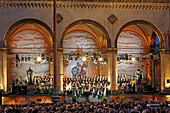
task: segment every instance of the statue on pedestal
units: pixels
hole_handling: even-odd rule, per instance
[[[26,71],[27,75],[28,83],[29,85],[33,84],[33,71],[29,66],[29,70]]]
[[[143,74],[141,70],[139,69],[137,69],[135,73],[136,77],[136,83],[142,83]]]

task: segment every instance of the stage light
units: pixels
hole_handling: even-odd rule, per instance
[[[42,60],[40,56],[38,58],[37,56],[37,61],[40,62]]]
[[[73,58],[70,54],[68,59],[70,60],[73,60]]]
[[[27,58],[25,56],[25,62],[27,62]]]
[[[133,61],[133,63],[136,59],[134,57],[130,59]]]
[[[103,59],[101,56],[98,60],[101,62]]]
[[[21,62],[24,62],[24,57],[21,57]]]
[[[86,57],[83,57],[82,60],[85,61],[87,60]]]
[[[50,58],[50,62],[53,62],[53,58]]]
[[[30,59],[32,58],[28,57],[28,61],[32,60]]]
[[[20,55],[16,54],[16,61],[20,61],[19,56]]]
[[[49,57],[47,57],[46,60],[49,61]]]

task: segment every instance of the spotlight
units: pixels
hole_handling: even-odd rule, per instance
[[[54,61],[52,60],[54,59],[50,58],[50,62]]]
[[[86,61],[86,57],[83,57],[82,60],[85,61]]]
[[[101,62],[103,59],[101,56],[98,60]]]
[[[19,56],[20,55],[16,54],[16,61],[20,61]]]
[[[104,60],[105,61],[107,61],[107,57],[105,55]]]
[[[68,59],[70,60],[73,60],[73,58],[70,54]]]
[[[42,54],[41,57],[44,57],[46,55]]]
[[[25,58],[25,62],[27,62],[27,58]]]
[[[133,63],[136,59],[134,57],[130,59],[133,61]]]
[[[28,57],[28,61],[32,60],[30,59],[32,58]]]
[[[91,61],[94,61],[94,56],[92,56],[91,59]]]
[[[40,57],[41,56],[37,57],[37,61],[39,62],[43,59]]]
[[[97,64],[96,60],[95,62],[94,60],[94,64]]]
[[[67,56],[66,59],[67,60],[69,60]]]
[[[16,64],[16,67],[18,67],[18,61]]]
[[[77,53],[77,58],[79,58],[79,53]]]
[[[21,57],[21,62],[24,62],[24,57]]]
[[[49,57],[47,57],[46,60],[49,61]]]
[[[128,54],[126,54],[124,56],[126,61],[127,59],[128,61]]]

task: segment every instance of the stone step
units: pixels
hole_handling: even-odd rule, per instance
[[[102,102],[102,98],[98,99],[98,96],[93,97],[91,94],[89,97],[89,101],[92,102]]]
[[[84,97],[79,97],[75,100],[78,102],[86,102],[88,100]]]

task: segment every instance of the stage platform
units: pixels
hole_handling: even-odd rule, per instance
[[[26,95],[18,94],[7,94],[2,96],[2,102],[3,106],[5,104],[30,104],[31,102],[43,104],[44,103],[52,103],[51,98],[51,97],[46,94],[24,94]],[[154,101],[170,101],[170,95],[152,95],[136,94],[119,94],[117,95],[108,95],[106,96],[106,100],[109,101],[109,102],[114,100],[115,101],[153,101],[154,98]],[[63,103],[65,99],[67,103],[71,103],[73,102],[72,99],[72,95],[67,95],[69,96],[60,96],[60,103]],[[88,97],[88,99],[83,98],[85,99],[80,98],[80,99],[76,101],[80,102],[84,102],[86,101],[95,102],[101,102],[95,98],[97,97],[94,98],[90,97]]]

